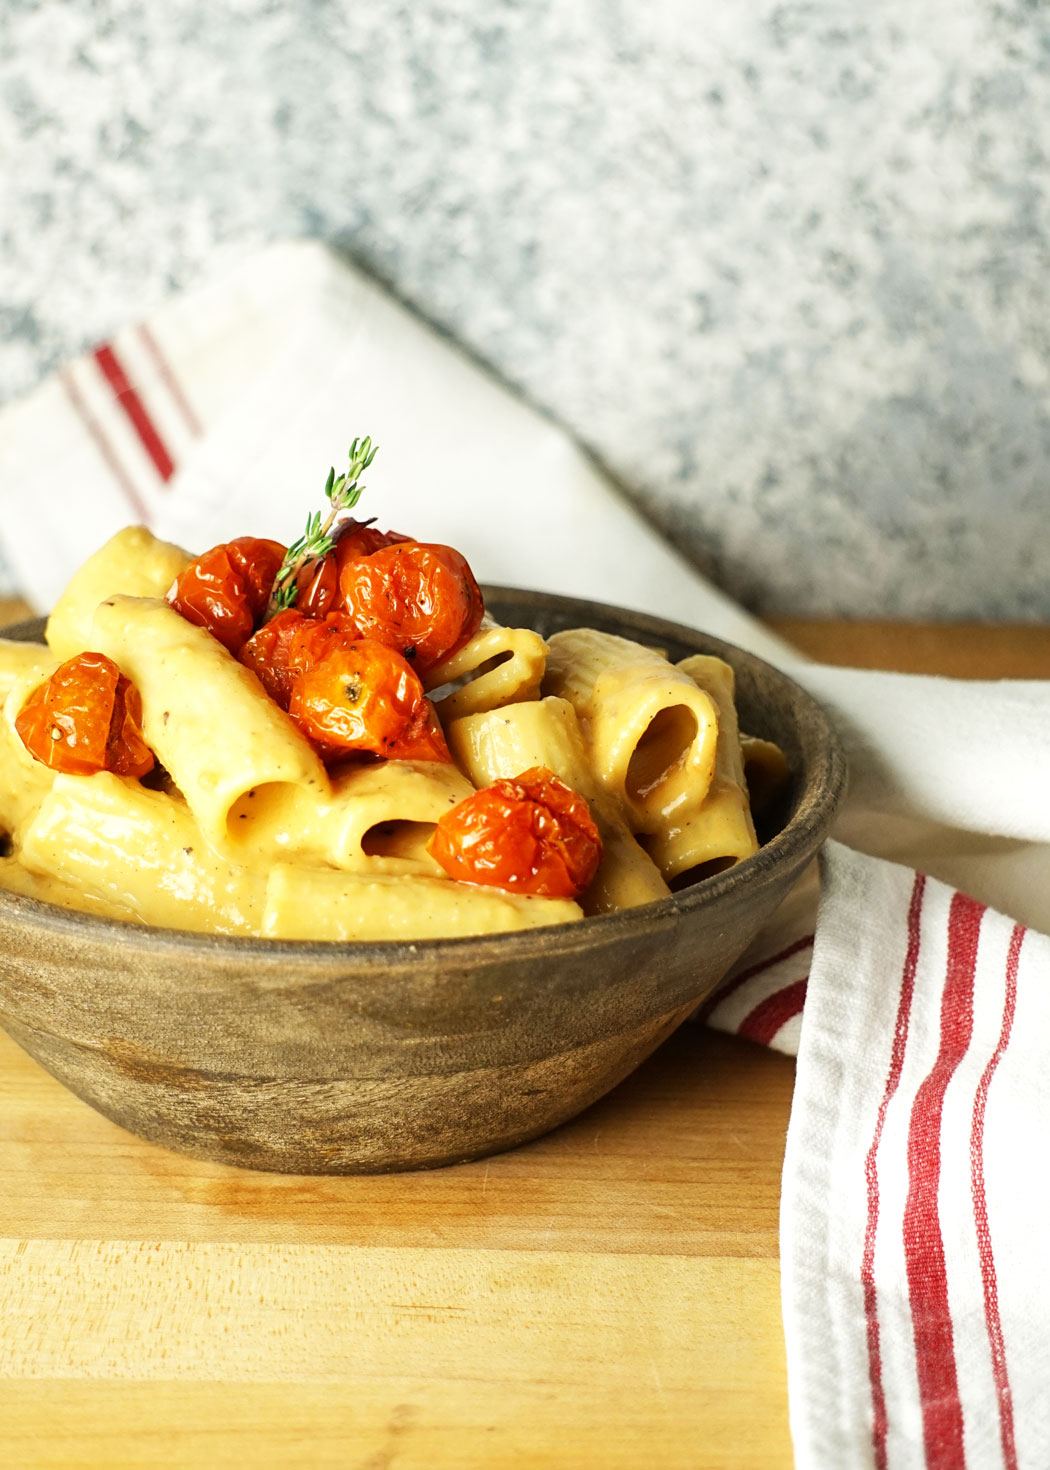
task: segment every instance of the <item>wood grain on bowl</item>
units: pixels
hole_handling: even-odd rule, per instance
[[[543,632],[587,625],[668,649],[671,658],[711,651],[734,665],[743,726],[782,745],[794,774],[778,831],[756,855],[735,867],[657,903],[572,925],[471,939],[369,944],[293,943],[205,936],[117,923],[0,893],[0,1022],[16,1041],[84,1100],[135,1133],[186,1153],[254,1168],[296,1173],[372,1172],[437,1166],[506,1149],[547,1131],[590,1105],[633,1070],[719,981],[820,846],[844,788],[845,772],[838,741],[816,703],[790,680],[751,655],[671,623],[572,599],[494,589],[486,597],[496,618]]]

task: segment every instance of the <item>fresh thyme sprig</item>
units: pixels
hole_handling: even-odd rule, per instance
[[[294,605],[298,592],[297,577],[305,565],[328,554],[335,547],[335,538],[330,534],[339,515],[356,505],[365,487],[359,483],[360,477],[372,462],[379,446],[373,446],[369,435],[360,440],[355,438],[349,450],[349,464],[346,472],[336,477],[334,467],[330,469],[325,486],[325,494],[330,503],[330,509],[323,521],[321,511],[314,512],[308,519],[304,534],[290,545],[272,586],[266,614],[267,621],[277,613]]]

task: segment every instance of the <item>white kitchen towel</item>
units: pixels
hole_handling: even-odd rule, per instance
[[[828,842],[823,857],[823,890],[787,1149],[781,1212],[781,1257],[792,1427],[798,1465],[808,1467],[935,1467],[939,1470],[1040,1468],[1050,1464],[1049,1318],[1044,1239],[1050,1214],[1050,1173],[1040,1161],[1050,1122],[1045,1056],[1050,1025],[1050,941],[933,879]]]
[[[202,549],[245,531],[290,542],[319,501],[329,465],[342,466],[350,439],[367,433],[380,445],[369,511],[422,537],[464,547],[480,581],[565,593],[659,613],[699,627],[717,622],[731,642],[746,633],[759,654],[788,654],[787,646],[700,578],[631,508],[572,441],[366,278],[314,243],[279,245],[248,262],[234,277],[173,301],[146,324],[130,326],[4,411],[0,423],[0,539],[24,595],[41,610],[50,607],[83,557],[129,521],[142,522],[163,538]]]
[[[831,712],[848,746],[853,786],[835,834],[857,852],[829,843],[822,889],[811,872],[703,1012],[714,1025],[800,1055],[783,1194],[782,1257],[792,1423],[799,1467],[816,1470],[870,1466],[1050,1466],[1050,1422],[1038,1375],[1050,1344],[1050,1290],[1040,1256],[1049,1203],[1032,1147],[1049,1120],[1040,1053],[1050,1039],[1050,942],[1014,924],[1050,929],[1050,682],[967,683],[828,668],[805,661],[704,581],[637,515],[571,440],[357,272],[316,244],[275,246],[229,279],[187,295],[103,345],[0,415],[0,540],[27,597],[43,610],[86,555],[130,520],[197,549],[246,531],[291,539],[353,435],[369,432],[382,446],[383,520],[462,547],[483,580],[592,597],[695,624],[771,659],[806,684]]]

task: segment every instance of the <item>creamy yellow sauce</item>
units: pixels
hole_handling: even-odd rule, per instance
[[[675,668],[651,649],[587,629],[555,635],[549,646],[533,631],[487,625],[431,678],[452,690],[438,705],[456,764],[393,761],[347,767],[330,777],[313,748],[252,675],[206,632],[186,622],[163,598],[189,555],[132,527],[112,539],[75,575],[48,622],[48,647],[0,640],[0,824],[4,835],[0,887],[39,900],[114,918],[192,931],[302,939],[364,940],[490,933],[574,920],[666,896],[667,880],[695,862],[745,857],[753,840],[732,696],[731,670],[715,659]],[[603,839],[605,859],[582,905],[451,881],[425,849],[438,819],[477,787],[533,765],[546,765],[589,801]],[[143,697],[143,734],[167,776],[145,784],[105,772],[92,776],[56,775],[27,753],[13,723],[28,696],[62,660],[88,648],[111,657]]]

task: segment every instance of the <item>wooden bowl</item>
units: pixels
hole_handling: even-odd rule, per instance
[[[598,604],[536,593],[489,589],[486,600],[499,620],[543,632],[588,625],[666,649],[674,660],[695,652],[716,653],[734,665],[743,728],[779,742],[794,772],[781,828],[755,856],[665,900],[575,924],[487,937],[386,943],[286,942],[203,935],[100,919],[0,891],[0,1024],[31,1056],[85,1101],[130,1131],[178,1151],[239,1166],[294,1173],[380,1172],[439,1166],[511,1148],[548,1131],[593,1103],[642,1062],[714,987],[764,923],[821,844],[845,788],[846,774],[840,743],[819,706],[787,677],[746,652],[678,625]],[[42,624],[22,624],[18,636],[40,638]]]

